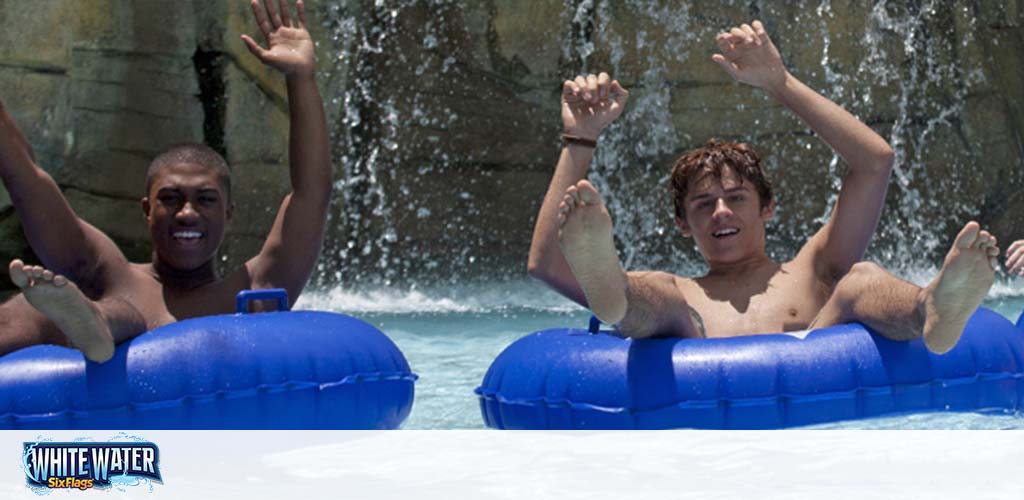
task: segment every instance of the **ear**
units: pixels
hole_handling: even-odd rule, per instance
[[[762,220],[766,222],[770,220],[774,217],[775,207],[775,202],[773,198],[761,211],[761,216]]]
[[[684,219],[676,216],[674,220],[676,225],[680,230],[686,238],[692,237],[692,232]]]
[[[148,221],[149,217],[151,208],[150,202],[147,195],[147,197],[143,197],[140,201],[144,216]]]

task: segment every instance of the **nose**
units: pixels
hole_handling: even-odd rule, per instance
[[[732,211],[728,206],[723,198],[718,198],[715,203],[715,208],[712,217],[716,219],[721,218],[727,217],[732,215]]]
[[[176,219],[182,222],[189,222],[193,221],[198,218],[198,213],[195,209],[191,202],[185,202],[181,209],[174,215]]]

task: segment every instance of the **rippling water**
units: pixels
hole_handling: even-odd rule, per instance
[[[420,378],[416,386],[416,398],[412,412],[403,429],[472,429],[484,427],[474,389],[479,385],[491,361],[507,346],[520,337],[541,329],[586,325],[590,313],[537,283],[516,282],[491,285],[463,286],[431,291],[386,289],[355,292],[338,289],[308,292],[299,300],[298,308],[328,310],[357,316],[379,327],[399,346]],[[843,429],[1024,429],[1024,417],[1018,414],[932,413],[897,416],[821,425],[812,428]],[[984,305],[1015,321],[1024,308],[1024,280],[1000,281],[992,289]],[[934,271],[924,270],[907,276],[911,281],[923,283]]]

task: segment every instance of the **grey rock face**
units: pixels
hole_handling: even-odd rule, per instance
[[[910,268],[935,261],[961,223],[970,217],[990,226],[1003,242],[1024,237],[1024,34],[1021,2],[914,2],[912,6],[829,1],[775,2],[693,2],[575,1],[310,1],[306,3],[310,28],[317,39],[321,84],[332,132],[337,187],[319,281],[402,284],[421,279],[457,281],[522,275],[535,215],[558,154],[560,82],[579,73],[606,69],[633,91],[627,113],[603,136],[592,177],[608,192],[621,250],[629,266],[696,271],[699,257],[674,229],[665,180],[674,157],[712,137],[746,141],[762,152],[774,174],[781,207],[769,236],[770,252],[784,259],[821,223],[845,168],[798,120],[756,91],[733,83],[710,60],[717,30],[758,17],[764,21],[794,74],[866,121],[898,149],[898,165],[871,257]],[[204,141],[223,151],[234,171],[236,213],[223,252],[223,265],[236,266],[257,251],[287,188],[287,113],[283,80],[248,54],[237,35],[254,30],[246,2],[81,1],[50,0],[27,9],[13,1],[0,4],[0,95],[79,214],[113,236],[133,261],[149,259],[148,239],[139,206],[146,164],[162,148],[181,141]],[[0,192],[0,260],[27,256],[28,250],[6,193]]]

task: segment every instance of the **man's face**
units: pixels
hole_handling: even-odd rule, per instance
[[[705,259],[711,264],[735,262],[764,253],[765,241],[764,222],[772,218],[774,207],[772,202],[762,210],[758,192],[750,182],[745,182],[731,167],[724,167],[720,183],[711,174],[691,181],[685,201],[685,220],[675,219],[685,236],[692,236]]]
[[[214,258],[223,239],[225,228],[232,212],[232,207],[214,169],[201,165],[188,163],[166,165],[155,174],[147,197],[142,200],[155,252],[160,260],[174,269],[185,271],[197,269]]]

